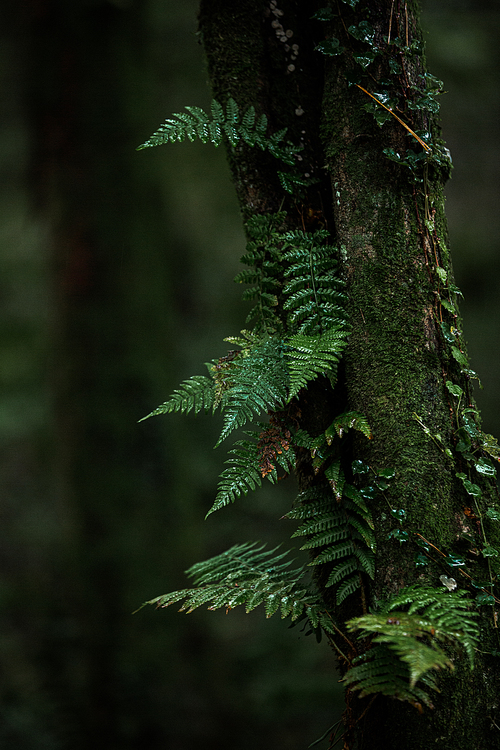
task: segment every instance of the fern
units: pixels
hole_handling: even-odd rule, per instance
[[[257,303],[247,316],[246,324],[253,324],[253,330],[256,335],[272,336],[273,334],[282,332],[283,324],[277,312],[278,302],[278,296],[281,286],[282,264],[281,251],[279,247],[281,236],[276,228],[284,221],[286,216],[284,212],[267,215],[257,215],[250,218],[246,227],[249,238],[245,254],[241,257],[241,262],[252,267],[238,274],[235,278],[235,282],[248,284],[252,287],[244,292],[243,299],[248,300],[256,299]]]
[[[321,492],[316,488],[299,496],[303,504],[289,512],[286,517],[304,521],[291,537],[307,536],[309,540],[300,548],[304,550],[320,550],[310,563],[311,566],[336,563],[331,570],[326,583],[327,587],[336,586],[336,603],[340,604],[361,586],[360,573],[364,573],[373,579],[375,574],[374,554],[375,540],[370,525],[360,513],[356,504],[351,504],[348,511],[343,502],[339,505],[330,492]]]
[[[349,630],[361,629],[364,636],[371,636],[376,645],[373,649],[375,657],[370,650],[361,665],[353,667],[344,679],[363,695],[373,692],[379,692],[413,702],[417,682],[432,679],[429,672],[445,668],[454,669],[450,656],[438,645],[440,641],[465,650],[472,669],[474,658],[474,651],[479,638],[479,628],[474,618],[478,613],[470,611],[471,602],[467,599],[464,591],[450,592],[446,590],[416,585],[404,589],[382,608],[381,612],[353,619],[347,623]],[[399,678],[405,673],[408,678],[408,692],[402,691]],[[399,607],[408,605],[408,611],[394,611]],[[396,669],[395,657],[401,663]],[[429,703],[428,695],[424,702]]]
[[[183,600],[180,610],[189,613],[201,606],[208,604],[211,610],[222,608],[230,609],[244,604],[247,613],[263,603],[268,618],[279,610],[282,618],[290,616],[293,622],[303,615],[318,609],[318,598],[309,592],[303,581],[307,572],[303,566],[290,570],[293,560],[285,560],[289,552],[275,554],[278,548],[264,552],[264,545],[257,546],[256,543],[244,543],[233,547],[220,555],[194,565],[185,573],[194,580],[195,587],[176,591],[153,599],[142,605],[153,604],[159,607],[166,607]]]
[[[217,147],[225,135],[233,148],[242,140],[251,146],[266,150],[276,158],[288,165],[294,166],[296,149],[284,141],[287,130],[283,129],[269,136],[266,135],[268,122],[266,116],[262,115],[256,119],[255,109],[252,105],[242,116],[235,101],[229,97],[225,110],[215,99],[211,103],[211,117],[201,108],[193,106],[185,106],[186,112],[173,114],[172,118],[167,119],[153,135],[136,149],[140,150],[172,142],[199,139],[204,143],[210,142]]]
[[[370,440],[372,436],[371,429],[365,416],[357,412],[349,411],[350,412],[345,412],[336,417],[332,424],[325,432],[326,439],[329,444],[333,441],[335,435],[341,437],[350,429],[354,429],[361,432]]]
[[[286,341],[286,354],[290,376],[289,400],[297,395],[302,388],[306,387],[307,383],[322,375],[328,375],[333,378],[336,372],[336,367],[346,343],[347,330],[339,325],[318,336],[308,336],[301,334],[296,334]]]
[[[218,491],[214,503],[206,516],[233,502],[240,497],[262,485],[262,479],[267,478],[272,484],[277,481],[277,473],[276,464],[280,465],[288,474],[295,457],[293,448],[289,446],[279,452],[280,448],[272,450],[272,456],[274,463],[269,470],[267,461],[263,463],[263,452],[262,437],[265,433],[261,432],[259,441],[239,440],[229,452],[231,456],[225,463],[230,465],[221,473],[218,485]],[[247,434],[254,437],[259,433],[247,431]],[[264,426],[269,429],[268,425]]]
[[[224,424],[217,446],[235,429],[243,426],[256,415],[283,407],[287,398],[288,376],[280,342],[275,339],[270,339],[252,349],[248,355],[237,360],[232,374],[230,387],[222,401],[222,409],[224,413]]]
[[[196,414],[203,409],[207,411],[214,408],[215,394],[215,387],[213,379],[206,376],[192,376],[181,384],[179,388],[175,390],[171,397],[165,402],[139,421],[143,421],[153,416],[175,412],[180,412],[187,413],[193,410]]]
[[[286,298],[284,308],[288,313],[288,322],[291,331],[309,335],[321,334],[331,328],[346,324],[342,307],[345,298],[342,292],[343,283],[336,272],[337,266],[333,248],[324,244],[330,234],[325,230],[319,230],[312,233],[297,231],[284,233],[283,260],[291,265],[285,270],[284,277],[289,279],[282,290]]]
[[[408,666],[403,662],[386,645],[376,645],[355,660],[352,667],[342,680],[353,689],[360,692],[360,697],[378,693],[404,701],[416,706],[423,704],[432,708],[433,704],[427,691],[416,685],[412,686],[410,682],[410,675]],[[434,678],[429,674],[425,674],[421,680],[425,687],[437,690]]]
[[[207,516],[225,506],[235,501],[235,499],[262,485],[262,479],[258,464],[259,454],[257,443],[246,440],[239,440],[229,452],[232,457],[225,462],[229,467],[223,470],[220,476],[216,498]]]

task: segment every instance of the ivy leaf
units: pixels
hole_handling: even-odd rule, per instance
[[[500,521],[500,513],[496,508],[490,507],[486,510],[485,516],[494,521]]]
[[[490,545],[486,545],[481,551],[483,557],[498,557],[500,553],[499,554],[499,550]]]
[[[481,458],[475,463],[475,467],[477,471],[481,474],[486,476],[493,477],[496,475],[496,468],[488,461],[483,458]]]
[[[348,32],[355,38],[372,46],[374,42],[375,35],[375,31],[371,25],[367,21],[363,20],[357,26],[353,25],[348,28]]]
[[[464,353],[459,350],[458,347],[454,346],[451,349],[452,355],[455,359],[461,366],[466,368],[468,366],[468,362],[467,358]]]
[[[458,398],[459,398],[464,395],[462,394],[464,393],[462,388],[448,380],[447,382],[446,380],[446,386],[449,392],[454,396]]]
[[[338,56],[344,52],[344,48],[340,46],[340,43],[338,39],[334,37],[330,39],[317,45],[315,49],[323,54],[330,56]]]
[[[363,54],[353,54],[353,59],[365,70],[374,60],[377,56],[377,53],[369,51]]]

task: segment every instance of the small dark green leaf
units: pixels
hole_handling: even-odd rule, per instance
[[[395,518],[401,523],[405,520],[407,513],[408,512],[404,509],[391,509],[391,515]]]
[[[489,507],[485,513],[486,517],[494,521],[500,521],[500,511],[495,508],[491,507]]]
[[[495,600],[494,596],[491,595],[484,592],[482,592],[477,595],[475,600],[478,606],[494,604]]]
[[[354,59],[364,70],[373,62],[377,55],[377,53],[368,51],[364,54],[353,54]]]
[[[344,48],[340,46],[339,40],[333,37],[332,39],[328,40],[317,45],[315,49],[323,54],[330,56],[336,56],[341,54],[344,52]]]
[[[425,566],[429,564],[429,560],[422,552],[418,551],[415,555],[414,559],[416,567],[420,567]]]
[[[352,468],[353,474],[365,474],[369,472],[370,471],[370,467],[368,465],[364,464],[364,462],[359,459],[357,459],[352,462]]]
[[[337,17],[338,13],[332,9],[334,8],[326,7],[315,12],[311,18],[315,20],[324,21],[330,21]]]
[[[446,558],[445,562],[451,567],[461,567],[466,565],[465,561],[462,557],[449,553]]]
[[[496,475],[496,469],[490,462],[483,458],[481,458],[475,462],[475,467],[478,472],[483,475],[493,477]],[[494,510],[493,508],[488,510]],[[500,516],[499,519],[494,520],[500,520]]]
[[[463,394],[464,393],[461,387],[455,384],[454,385],[450,380],[446,381],[446,386],[449,392],[454,396],[458,398],[460,398]]]
[[[500,554],[498,550],[492,546],[490,545],[486,545],[481,551],[482,555],[485,557],[496,557]]]
[[[395,470],[390,468],[386,468],[378,471],[376,476],[389,480],[394,478],[395,476]]]
[[[400,542],[400,544],[404,543],[408,541],[409,536],[408,532],[404,531],[400,529],[394,529],[389,533],[387,538],[389,539],[393,538]]]
[[[348,32],[355,38],[368,44],[371,46],[373,44],[375,36],[375,31],[367,21],[361,21],[357,26],[353,25],[348,28]]]
[[[423,539],[419,537],[417,537],[415,541],[417,542],[415,543],[427,552],[430,552],[430,545]]]

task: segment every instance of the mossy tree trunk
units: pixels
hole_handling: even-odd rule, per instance
[[[460,587],[471,581],[461,569],[444,564],[454,555],[467,560],[467,568],[478,581],[491,580],[492,570],[478,543],[470,543],[471,533],[484,544],[498,546],[498,532],[481,513],[497,499],[491,479],[474,469],[480,446],[490,445],[473,411],[472,384],[456,304],[443,203],[443,185],[449,174],[449,160],[442,143],[434,105],[426,95],[425,65],[417,4],[378,0],[357,4],[345,1],[322,11],[323,21],[311,19],[318,5],[306,1],[201,0],[200,25],[215,97],[222,101],[232,96],[244,109],[251,104],[268,116],[271,130],[287,126],[291,141],[305,145],[297,165],[305,177],[318,176],[318,182],[294,198],[281,190],[271,158],[247,147],[230,150],[230,164],[243,215],[286,209],[290,226],[307,230],[326,225],[339,250],[339,260],[347,289],[349,321],[352,329],[336,391],[318,387],[302,408],[310,425],[336,412],[339,398],[347,409],[365,414],[372,428],[372,440],[357,436],[348,447],[350,461],[354,457],[379,470],[387,468],[396,472],[384,496],[372,502],[377,540],[377,568],[374,583],[366,588],[366,602],[351,597],[339,608],[328,602],[343,621],[417,581],[439,586],[440,576],[455,577]],[[495,748],[500,744],[499,722],[494,716],[500,682],[491,654],[498,650],[495,604],[479,608],[483,641],[472,672],[461,658],[451,676],[442,676],[432,710],[381,697],[361,699],[348,691],[344,740],[346,748],[414,749],[437,745],[444,749]],[[311,464],[306,460],[298,467],[299,482],[310,482]],[[324,40],[331,54],[323,56],[313,48]],[[415,559],[425,551],[427,566],[416,566]],[[480,491],[481,496],[459,477],[460,473]]]

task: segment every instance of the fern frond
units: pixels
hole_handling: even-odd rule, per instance
[[[471,667],[473,666],[474,652],[479,636],[479,628],[475,618],[479,616],[477,612],[471,609],[471,602],[468,598],[465,590],[459,590],[451,592],[445,589],[414,585],[403,590],[385,606],[384,611],[391,612],[398,607],[409,605],[408,614],[413,615],[420,612],[423,618],[431,623],[436,638],[447,638],[454,641],[462,646],[467,654]]]
[[[277,159],[289,165],[295,165],[295,155],[298,149],[285,142],[286,128],[266,137],[267,119],[264,114],[255,122],[255,110],[252,105],[241,117],[238,106],[233,99],[229,97],[225,109],[214,99],[211,105],[211,117],[205,113],[203,109],[193,106],[185,106],[186,112],[173,114],[171,118],[167,119],[153,135],[137,148],[137,150],[162,145],[169,142],[200,139],[203,143],[212,142],[216,147],[220,145],[224,133],[233,148],[242,140],[252,146],[257,146],[262,150],[266,150]]]
[[[353,554],[354,550],[354,543],[349,539],[335,546],[331,546],[322,551],[314,560],[309,563],[311,566],[328,563]]]
[[[223,470],[220,476],[216,498],[206,517],[212,513],[233,502],[239,497],[262,485],[262,477],[259,468],[259,450],[256,443],[245,440],[238,440],[232,449],[228,452],[232,457],[225,462],[229,467]]]
[[[318,336],[308,336],[301,334],[296,334],[286,341],[286,347],[285,354],[287,358],[290,375],[290,385],[289,400],[296,396],[302,388],[306,387],[307,383],[322,375],[334,375],[341,354],[346,345],[346,338],[348,334],[344,327],[339,325]]]
[[[358,590],[361,586],[361,582],[359,574],[360,573],[356,573],[346,578],[345,578],[339,586],[336,593],[336,601],[337,605],[342,604],[345,599],[350,595]]]
[[[354,429],[361,432],[369,439],[371,439],[372,435],[371,429],[366,418],[363,414],[352,411],[345,412],[336,417],[332,424],[327,429],[325,432],[327,442],[331,443],[336,435],[341,438],[349,429]]]
[[[315,535],[310,539],[300,548],[301,550],[312,549],[329,545],[333,545],[335,543],[349,537],[350,533],[344,518],[344,524],[338,528],[329,530]],[[333,548],[329,546],[329,550]]]
[[[423,586],[414,585],[403,590],[386,604],[379,613],[367,615],[351,620],[347,623],[349,630],[361,629],[365,635],[372,635],[374,643],[383,644],[377,648],[387,649],[394,653],[407,670],[410,690],[414,690],[417,682],[428,680],[430,672],[445,668],[453,669],[453,662],[447,653],[438,645],[439,640],[455,647],[463,647],[467,654],[472,669],[474,653],[479,637],[479,628],[474,618],[478,613],[467,611],[471,604],[463,591],[451,592],[445,590]],[[362,676],[353,669],[349,681],[360,682],[356,689],[365,690]],[[397,607],[409,605],[408,612],[394,611]],[[388,673],[385,680],[387,691],[392,678]]]
[[[207,604],[211,610],[223,607],[229,609],[244,604],[247,613],[264,603],[267,618],[280,609],[282,619],[289,616],[294,621],[318,606],[318,598],[309,592],[302,582],[306,572],[304,566],[290,570],[293,560],[285,560],[289,552],[275,554],[278,548],[264,551],[264,546],[253,543],[244,543],[233,547],[220,555],[194,565],[185,573],[194,580],[195,588],[180,590],[156,598],[144,604],[153,604],[159,607],[167,607],[176,602],[184,600],[180,610],[189,613],[198,607]]]
[[[193,411],[197,414],[203,409],[206,411],[213,409],[215,400],[215,385],[213,379],[206,376],[193,376],[183,382],[178,389],[175,389],[171,397],[165,402],[139,421],[141,422],[153,416],[175,412],[181,412],[185,413]]]
[[[283,275],[290,280],[285,283],[283,290],[285,297],[284,309],[289,311],[289,327],[299,333],[310,335],[323,333],[333,326],[345,325],[345,318],[342,308],[344,297],[342,293],[343,283],[336,273],[337,263],[334,255],[335,249],[325,244],[329,236],[327,230],[321,230],[311,233],[296,231],[284,233],[284,261],[290,264]]]
[[[353,690],[360,691],[360,698],[376,693],[380,693],[415,705],[422,703],[432,708],[432,702],[427,692],[419,687],[410,685],[410,675],[408,665],[400,661],[396,654],[382,643],[373,647],[361,657],[359,662],[348,671],[343,680]],[[432,689],[437,690],[435,683],[432,679],[426,679],[424,684]]]
[[[281,261],[280,235],[277,228],[284,222],[285,214],[282,212],[277,214],[259,215],[252,216],[247,223],[246,228],[249,239],[241,262],[252,267],[239,273],[234,279],[236,283],[252,284],[252,287],[244,292],[243,298],[248,300],[256,299],[257,303],[247,316],[247,324],[253,324],[254,334],[269,336],[282,332],[283,325],[277,313],[278,299],[278,294],[281,287],[281,276],[282,272]]]
[[[225,393],[222,403],[222,407],[224,414],[224,424],[217,446],[235,429],[240,427],[260,413],[281,408],[287,399],[288,377],[281,342],[276,339],[270,339],[252,349],[248,356],[237,359],[231,374],[231,382],[229,390]]]
[[[322,513],[320,512],[316,513],[298,528],[291,537],[303,536],[320,533],[345,524],[346,520],[345,514],[340,509],[331,511],[331,500],[327,511]],[[291,517],[292,510],[286,517]]]

